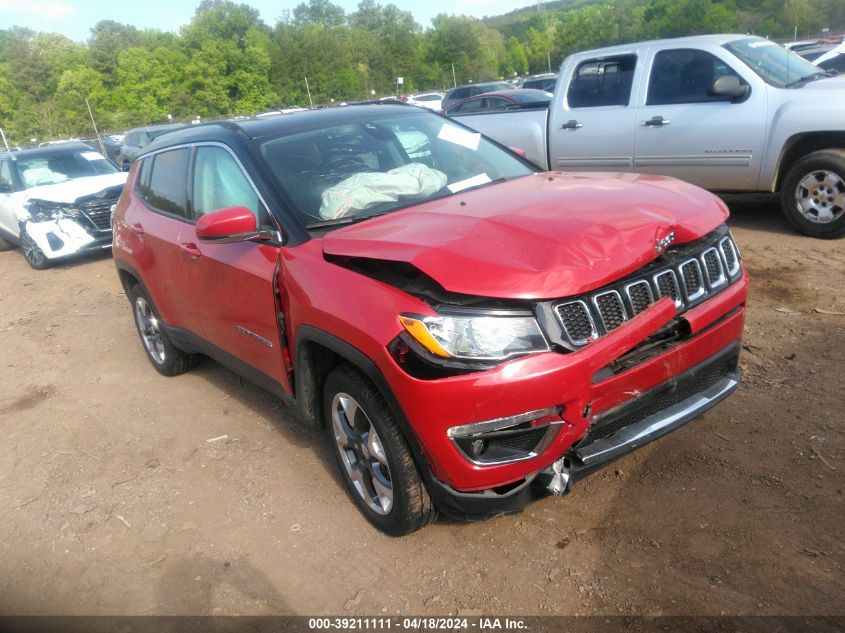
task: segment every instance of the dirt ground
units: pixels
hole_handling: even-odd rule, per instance
[[[845,390],[845,240],[821,241],[798,236],[788,227],[771,199],[731,200],[733,229],[752,279],[743,358],[744,384],[734,396],[700,419],[576,486],[568,497],[543,499],[521,514],[470,524],[442,520],[407,538],[393,539],[373,531],[346,497],[322,435],[298,426],[284,405],[210,360],[180,378],[166,379],[153,372],[144,355],[110,257],[88,259],[43,272],[32,271],[17,251],[0,255],[0,614],[596,614],[734,615],[747,614],[845,614],[845,506],[843,499]]]

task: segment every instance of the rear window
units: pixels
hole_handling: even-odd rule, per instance
[[[583,61],[575,70],[567,95],[568,104],[572,108],[610,106],[625,106],[629,104],[636,60],[636,55],[623,55],[619,56]]]
[[[188,219],[187,190],[188,166],[190,153],[189,149],[178,149],[155,154],[146,158],[143,163],[137,191],[144,201],[158,211]]]

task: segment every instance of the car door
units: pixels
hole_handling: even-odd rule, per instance
[[[146,288],[164,321],[169,326],[193,331],[197,330],[188,309],[190,304],[181,289],[186,285],[180,265],[182,260],[181,235],[191,224],[186,185],[191,148],[178,148],[147,156],[136,169],[140,169],[132,196],[138,202],[128,206],[117,230],[118,239],[125,241],[125,248],[130,251],[142,270]]]
[[[275,283],[278,277],[279,245],[249,241],[216,244],[202,243],[196,236],[195,226],[191,225],[182,233],[181,242],[186,295],[192,306],[193,319],[200,324],[203,337],[219,350],[269,377],[290,393],[286,364],[287,358],[280,334]],[[215,210],[235,206],[247,207],[255,214],[257,226],[276,230],[275,225],[255,187],[234,155],[228,148],[217,145],[202,145],[196,148],[191,181],[191,198],[194,221]]]
[[[633,167],[634,122],[636,107],[633,88],[638,70],[636,56],[633,52],[571,61],[572,68],[564,75],[571,77],[568,86],[561,86],[566,92],[563,99],[554,101],[550,107],[558,109],[549,116],[550,126],[548,132],[551,169],[574,170],[631,171]]]
[[[746,69],[732,67],[727,55],[722,56],[717,46],[711,51],[694,48],[672,48],[655,51],[650,55],[648,81],[643,97],[645,102],[638,108],[635,138],[635,166],[637,171],[673,176],[709,189],[736,190],[756,188],[761,167],[766,127],[766,89],[762,81]],[[734,76],[750,89],[745,97],[734,101],[711,94],[713,82],[721,76]]]

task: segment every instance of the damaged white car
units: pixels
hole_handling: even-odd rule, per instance
[[[100,153],[81,143],[74,143],[0,154],[0,252],[19,246],[28,263],[35,269],[46,269],[59,259],[86,252],[110,248],[112,240],[111,211],[121,193],[127,176]]]

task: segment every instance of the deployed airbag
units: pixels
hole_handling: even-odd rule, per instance
[[[334,219],[360,211],[381,203],[397,201],[400,196],[430,196],[445,186],[447,181],[446,174],[420,163],[412,163],[384,172],[364,172],[356,174],[326,189],[322,194],[322,201],[319,215],[326,220]]]

